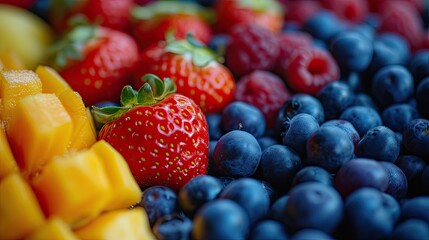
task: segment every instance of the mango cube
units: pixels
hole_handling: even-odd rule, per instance
[[[75,227],[85,223],[96,216],[105,209],[107,205],[111,200],[111,189],[102,162],[96,154],[90,151],[83,151],[66,154],[65,156],[53,158],[49,164],[45,165],[42,172],[37,176],[32,179],[32,185],[42,207],[48,217],[52,217],[57,216],[73,227]]]
[[[52,68],[47,66],[40,65],[36,68],[35,72],[39,77],[42,83],[42,92],[45,93],[55,93],[58,97],[64,90],[68,89],[72,90],[68,83],[64,80],[58,72]]]
[[[150,240],[155,239],[151,231],[147,217],[147,215],[143,208],[137,207],[130,210],[126,209],[118,210],[105,213],[100,216],[88,224],[76,230],[75,232],[78,237],[85,240],[86,239],[90,240],[94,239],[113,240],[121,239],[134,240]]]
[[[116,151],[110,144],[103,140],[101,140],[92,146],[90,150],[97,154],[102,161],[109,181],[113,192],[113,196],[115,196],[108,205],[108,210],[118,209],[123,208],[127,208],[139,202],[141,198],[142,193],[130,170],[128,165],[126,161],[119,152]]]
[[[18,174],[9,174],[7,177],[0,181],[0,239],[17,239],[22,238],[44,224],[45,218],[41,209],[37,201],[37,199],[27,182]]]
[[[65,240],[78,240],[78,239],[67,224],[59,218],[54,217],[54,218],[49,219],[44,225],[39,228],[28,237],[27,240],[40,240],[55,239],[60,240],[58,239]]]
[[[72,132],[72,119],[55,94],[46,94],[41,93],[27,96],[17,102],[15,115],[11,120],[9,129],[7,129],[7,134],[10,141],[11,147],[18,164],[25,173],[31,174],[37,171],[39,167],[48,162],[53,156],[60,155],[64,153],[70,140]]]
[[[0,51],[0,69],[3,68],[7,70],[21,70],[25,69],[24,63],[23,63],[22,59],[18,56],[16,52],[10,49],[7,49],[3,51]]]
[[[1,179],[10,174],[14,172],[18,172],[19,170],[9,145],[4,128],[0,126],[0,175],[0,179]]]

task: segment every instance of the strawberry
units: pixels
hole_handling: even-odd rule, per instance
[[[186,37],[186,34],[191,33],[197,39],[205,44],[208,44],[212,36],[210,25],[206,21],[208,12],[202,7],[200,5],[188,2],[159,1],[147,5],[134,7],[131,12],[132,22],[132,33],[138,43],[140,48],[144,49],[149,46],[165,39],[167,32],[172,31],[176,39],[182,39]]]
[[[214,6],[217,18],[214,24],[215,30],[219,33],[225,33],[229,32],[230,28],[241,23],[250,23],[259,25],[275,33],[277,33],[281,31],[283,23],[283,14],[284,16],[283,6],[276,0],[218,0]]]
[[[161,78],[168,77],[177,84],[177,92],[186,96],[192,99],[200,106],[204,113],[209,113],[220,112],[232,99],[235,86],[234,78],[231,72],[223,65],[216,61],[216,56],[211,50],[201,43],[195,40],[192,36],[188,35],[186,39],[179,40],[171,39],[152,46],[143,51],[140,57],[139,67],[136,71],[135,77],[133,79],[133,84],[134,88],[139,88],[146,82],[141,77],[148,73],[155,74]]]
[[[157,185],[169,187],[177,191],[192,178],[199,175],[206,174],[208,161],[209,142],[208,125],[200,108],[188,97],[175,93],[176,87],[170,79],[164,77],[163,81],[154,75],[148,74],[143,77],[146,83],[137,91],[128,85],[122,90],[121,99],[122,106],[118,107],[93,108],[92,112],[96,121],[105,123],[99,133],[98,139],[103,139],[112,145],[126,160],[133,175],[141,188]]]
[[[138,50],[137,45],[131,36],[119,31],[101,27],[85,25],[79,25],[74,28],[53,46],[54,58],[55,62],[53,66],[68,83],[71,87],[81,95],[86,105],[92,105],[101,101],[117,101],[124,86],[129,83],[130,76],[138,59]]]

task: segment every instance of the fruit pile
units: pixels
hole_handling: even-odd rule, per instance
[[[429,239],[429,4],[423,0],[150,0],[0,0],[0,239],[360,239]]]

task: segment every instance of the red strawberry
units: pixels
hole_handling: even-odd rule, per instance
[[[192,99],[200,106],[204,113],[212,113],[221,111],[232,99],[235,86],[235,82],[231,72],[224,66],[216,61],[214,53],[209,49],[188,35],[188,39],[178,40],[169,40],[150,47],[143,51],[140,57],[139,67],[133,80],[133,85],[136,89],[143,85],[145,81],[141,77],[148,73],[153,73],[161,78],[168,77],[177,84],[177,92],[186,96]]]
[[[257,24],[275,33],[277,33],[281,31],[283,23],[283,14],[284,16],[283,6],[276,0],[218,0],[215,5],[216,19],[214,26],[215,30],[220,33],[225,33],[229,32],[230,28],[238,24],[243,23]]]
[[[130,76],[138,59],[138,50],[137,45],[133,39],[128,35],[122,32],[102,27],[90,26],[78,26],[62,38],[53,48],[55,51],[55,62],[54,66],[59,72],[62,77],[69,83],[71,87],[81,95],[86,105],[92,105],[101,101],[117,101],[124,86],[129,83]]]
[[[197,39],[205,44],[208,44],[212,35],[210,26],[204,19],[204,10],[200,5],[185,2],[159,1],[143,6],[134,7],[132,11],[132,32],[140,47],[142,49],[165,39],[166,34],[171,30],[176,39],[184,39],[189,32]]]
[[[100,131],[98,138],[103,139],[112,145],[126,160],[135,179],[142,188],[157,185],[161,185],[178,190],[192,178],[199,175],[206,174],[208,161],[209,142],[208,125],[200,108],[190,99],[182,95],[173,93],[176,89],[175,84],[167,77],[163,81],[154,75],[147,75],[143,77],[146,82],[138,92],[127,86],[123,89],[121,97],[121,107],[92,108],[95,121],[106,122]]]

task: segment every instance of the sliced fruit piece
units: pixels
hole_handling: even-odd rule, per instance
[[[92,115],[89,108],[86,108],[86,117],[80,129],[80,131],[77,131],[72,138],[70,144],[68,148],[70,150],[80,150],[87,149],[93,145],[96,142],[97,138],[96,132]]]
[[[48,217],[58,216],[73,227],[79,226],[86,223],[95,217],[106,208],[111,199],[111,188],[102,163],[98,156],[91,151],[82,151],[67,154],[60,157],[54,157],[50,163],[45,166],[40,174],[32,179],[32,185],[42,207]]]
[[[72,132],[72,119],[56,95],[52,94],[39,93],[39,94],[30,95],[23,98],[17,103],[16,107],[15,114],[11,120],[9,129],[7,129],[7,134],[10,142],[11,148],[18,164],[25,175],[34,173],[42,165],[48,162],[53,156],[60,155],[64,153],[70,140]]]
[[[18,172],[19,170],[9,145],[6,135],[5,131],[1,125],[0,126],[0,175],[0,179],[1,179],[13,172]]]
[[[35,196],[27,182],[18,174],[10,174],[0,182],[0,239],[19,239],[25,236],[44,224],[45,218]]]
[[[72,240],[78,240],[77,236],[73,233],[69,226],[62,220],[60,218],[54,217],[50,219],[49,218],[48,222],[39,228],[28,237],[27,240],[42,240],[51,239]]]
[[[67,89],[71,89],[71,88],[67,82],[61,77],[57,71],[50,67],[48,66],[40,65],[36,68],[35,72],[39,77],[42,83],[42,92],[47,93],[54,93],[58,96],[64,91]]]
[[[150,240],[155,238],[152,234],[146,213],[142,207],[137,207],[130,210],[126,209],[113,211],[103,214],[93,221],[81,228],[76,230],[75,233],[82,239],[95,239],[114,240],[118,239],[137,240]]]
[[[111,210],[123,208],[127,208],[139,202],[141,198],[142,193],[137,183],[134,178],[126,161],[121,154],[114,149],[110,144],[103,140],[101,140],[94,144],[90,149],[99,156],[103,163],[111,186],[113,191],[113,196],[116,196],[112,200],[108,205],[108,210]]]
[[[9,49],[7,50],[5,50],[0,53],[0,69],[3,68],[7,70],[24,70],[25,68],[24,64],[22,61],[22,60],[13,50]]]

